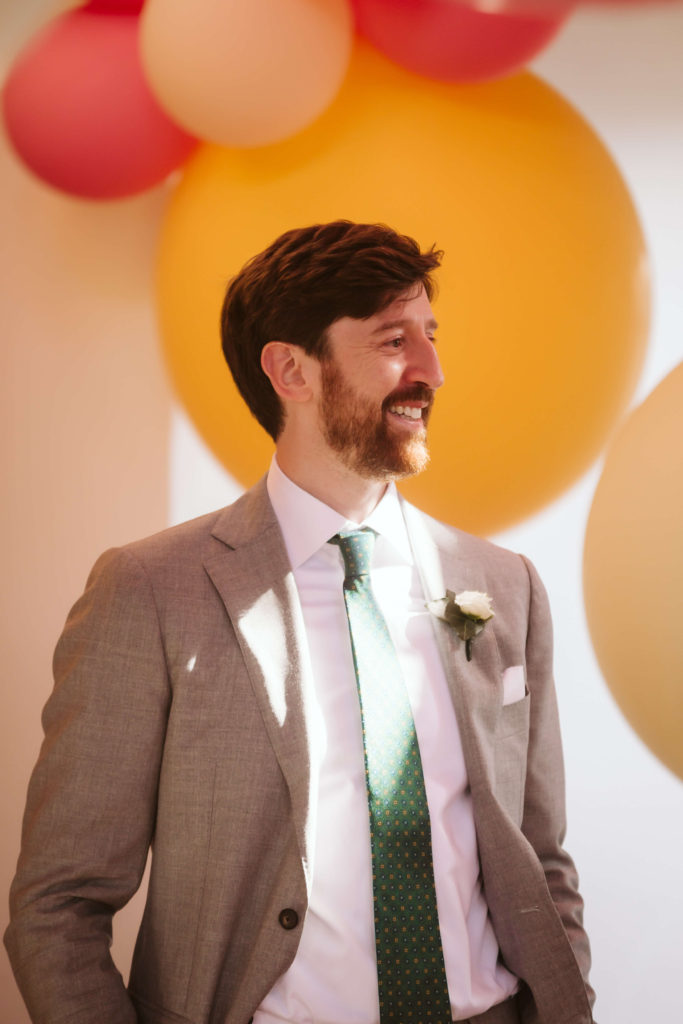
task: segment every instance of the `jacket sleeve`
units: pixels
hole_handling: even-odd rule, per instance
[[[113,914],[129,900],[140,884],[154,828],[157,787],[170,696],[167,671],[153,592],[142,565],[126,550],[111,550],[98,559],[83,594],[70,613],[54,657],[55,687],[42,715],[45,737],[29,788],[18,867],[10,898],[11,919],[5,938],[14,973],[34,1024],[134,1024],[136,1015],[110,953]]]
[[[530,579],[529,621],[526,650],[527,684],[532,697],[522,831],[534,849],[542,865],[550,894],[564,926],[583,977],[591,1007],[596,999],[588,980],[591,959],[589,941],[583,926],[583,902],[578,889],[578,876],[573,861],[563,846],[566,831],[565,784],[561,741],[556,696],[552,676],[552,624],[546,592],[533,565],[524,559]]]

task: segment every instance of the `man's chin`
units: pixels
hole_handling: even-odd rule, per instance
[[[427,466],[430,460],[429,452],[423,438],[415,438],[403,441],[394,447],[393,451],[386,451],[381,456],[377,452],[377,458],[368,462],[359,468],[362,475],[368,478],[388,482],[407,478],[421,473]]]
[[[416,475],[424,471],[428,466],[430,459],[429,453],[426,448],[422,448],[417,451],[411,452],[409,457],[403,461],[401,468],[397,472],[396,479],[400,479]]]

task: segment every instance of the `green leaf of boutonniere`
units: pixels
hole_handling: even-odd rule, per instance
[[[472,656],[472,641],[484,628],[488,620],[494,616],[491,599],[486,593],[475,591],[464,591],[457,594],[447,589],[445,597],[428,602],[426,606],[430,612],[453,628],[458,636],[465,642],[466,656],[469,662]]]

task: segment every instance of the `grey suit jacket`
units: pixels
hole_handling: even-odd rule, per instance
[[[69,618],[55,653],[55,689],[44,711],[45,740],[29,788],[21,856],[11,895],[12,918],[5,939],[18,982],[35,1024],[244,1024],[296,954],[310,883],[310,812],[309,727],[312,687],[299,652],[305,643],[300,605],[277,522],[262,482],[229,508],[101,556]],[[437,523],[405,504],[406,522],[429,599],[451,589],[488,591],[497,613],[475,642],[472,662],[448,626],[435,622],[469,773],[485,895],[505,964],[523,980],[524,1024],[590,1024],[592,993],[585,981],[590,960],[574,866],[561,845],[565,826],[561,750],[551,669],[551,628],[544,591],[531,566],[518,556]],[[140,884],[150,844],[153,850],[149,891],[127,990],[109,955],[112,914],[126,903]],[[524,700],[503,707],[502,669],[524,664],[528,691]]]

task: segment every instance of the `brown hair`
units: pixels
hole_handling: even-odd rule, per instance
[[[229,283],[221,314],[222,351],[242,397],[265,430],[276,440],[283,427],[283,408],[260,363],[262,349],[270,340],[296,344],[319,359],[326,357],[326,328],[342,317],[365,319],[384,309],[413,286],[423,284],[430,301],[436,288],[430,274],[440,265],[442,254],[433,247],[423,254],[416,241],[381,224],[358,224],[343,220],[286,231],[261,253],[252,258]]]

